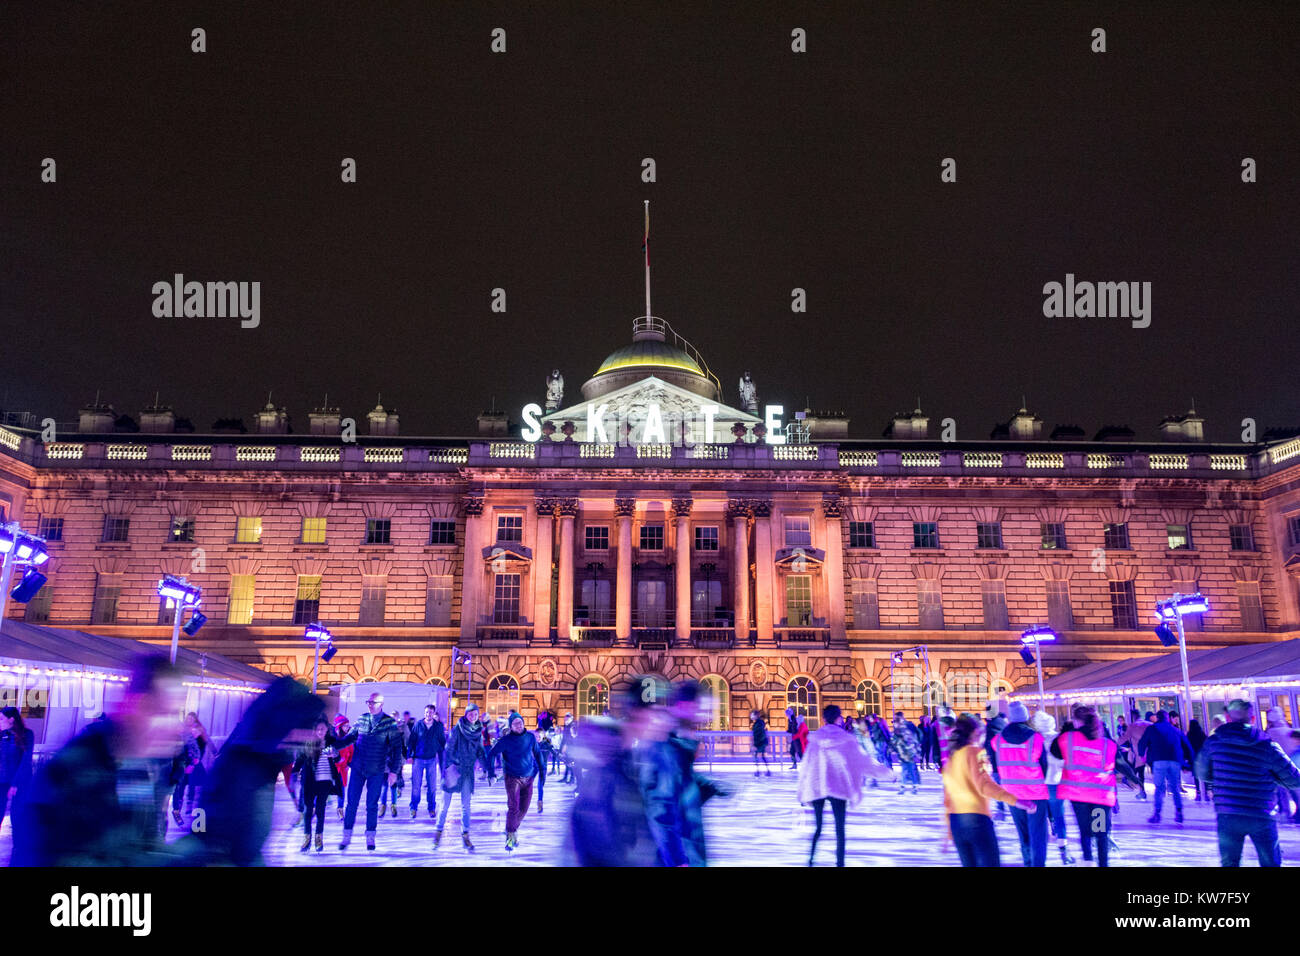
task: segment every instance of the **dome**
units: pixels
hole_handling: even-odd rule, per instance
[[[635,367],[651,367],[668,368],[692,373],[703,376],[704,372],[697,361],[686,352],[664,341],[647,339],[636,341],[613,352],[602,363],[595,374],[599,375],[617,370]]]

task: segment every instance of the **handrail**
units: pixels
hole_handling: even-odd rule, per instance
[[[671,333],[674,345],[687,353],[701,368],[706,378],[713,382],[721,398],[722,388],[720,380],[711,370],[698,349],[673,329],[667,321],[655,316],[642,316],[634,319],[634,335],[642,331],[664,332]]]

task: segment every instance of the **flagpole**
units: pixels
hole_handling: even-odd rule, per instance
[[[643,243],[645,255],[645,315],[650,318],[651,314],[650,271],[648,248],[649,214],[648,210],[649,204],[649,200],[644,200],[645,212],[645,233]]]

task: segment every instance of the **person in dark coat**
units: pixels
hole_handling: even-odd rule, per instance
[[[18,708],[6,705],[0,712],[0,824],[4,819],[7,807],[11,807],[11,829],[16,830],[25,824],[25,801],[32,776],[32,758],[34,750],[34,736],[31,730],[27,729]]]
[[[1260,867],[1281,866],[1281,854],[1276,823],[1271,815],[1277,786],[1300,790],[1300,772],[1278,744],[1262,731],[1252,726],[1253,707],[1247,700],[1235,699],[1228,704],[1226,713],[1228,721],[1208,738],[1196,761],[1197,776],[1213,788],[1221,867],[1239,867],[1245,839],[1249,837],[1256,848]]]
[[[475,848],[470,838],[471,805],[476,765],[487,757],[482,743],[484,728],[477,705],[469,703],[463,715],[452,729],[444,752],[442,774],[446,797],[439,815],[433,844],[436,849],[440,844],[451,801],[449,794],[460,793],[462,838],[465,849],[472,852]]]
[[[503,760],[504,780],[507,797],[506,850],[513,851],[518,845],[517,832],[531,805],[534,782],[539,781],[539,800],[545,777],[545,764],[536,736],[526,730],[524,719],[519,713],[511,712],[507,724],[507,732],[500,736],[488,755],[490,765],[499,755]]]
[[[1199,721],[1194,718],[1189,721],[1187,738],[1194,755],[1199,755],[1207,738],[1206,734]],[[1199,776],[1195,776],[1195,756],[1192,762],[1195,787],[1195,801],[1209,800],[1209,796],[1206,786]]]
[[[785,712],[787,719],[787,730],[789,737],[790,754],[792,759],[791,770],[796,769],[803,752],[803,744],[799,734],[799,719],[794,708],[788,707]]]
[[[162,655],[144,655],[136,661],[125,695],[108,716],[94,721],[35,772],[25,808],[26,822],[14,832],[13,864],[20,866],[156,866],[168,861],[160,830],[158,792],[166,790],[175,744],[175,716],[185,700],[180,675]]]
[[[374,850],[380,799],[385,781],[391,787],[402,773],[404,760],[402,731],[395,719],[383,711],[384,696],[376,692],[367,699],[367,713],[357,718],[350,733],[338,741],[337,747],[356,746],[351,761],[343,836],[338,849],[345,850],[350,843],[363,789],[366,794],[366,828],[367,850]]]
[[[423,719],[412,724],[407,742],[408,752],[412,762],[412,789],[410,805],[410,816],[414,820],[418,813],[422,787],[427,790],[428,815],[432,818],[436,816],[437,806],[436,794],[437,784],[437,773],[446,744],[446,733],[442,723],[437,719],[436,708],[431,704],[425,707]]]
[[[755,767],[754,776],[760,776],[760,761],[768,776],[771,776],[770,766],[767,758],[768,735],[766,722],[757,709],[750,712],[752,743]]]
[[[303,797],[306,808],[304,815],[304,841],[300,849],[305,853],[312,844],[312,822],[315,818],[315,848],[318,853],[323,849],[323,830],[325,813],[330,797],[342,792],[342,780],[337,761],[336,739],[330,731],[328,722],[322,717],[315,722],[312,737],[301,750],[294,765],[294,771],[300,774]]]
[[[707,854],[702,813],[703,803],[722,792],[717,784],[695,772],[694,764],[700,741],[692,735],[693,728],[708,717],[699,682],[687,679],[672,688],[668,712],[674,726],[665,739],[653,743],[646,749],[641,768],[641,781],[648,812],[651,832],[658,848],[660,865],[668,866],[707,866]]]
[[[1155,787],[1153,814],[1148,823],[1160,823],[1165,790],[1169,790],[1175,809],[1175,822],[1180,824],[1184,821],[1181,788],[1182,767],[1191,764],[1195,757],[1187,737],[1169,719],[1164,710],[1154,714],[1154,720],[1137,743],[1137,754],[1152,768]]]

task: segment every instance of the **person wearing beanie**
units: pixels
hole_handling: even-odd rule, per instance
[[[1048,792],[1048,806],[1051,837],[1055,840],[1063,865],[1073,865],[1076,861],[1069,852],[1064,807],[1064,801],[1058,796],[1058,786],[1060,782],[1064,761],[1051,753],[1051,745],[1057,734],[1056,720],[1053,716],[1043,711],[1038,711],[1031,716],[1030,725],[1034,731],[1042,736],[1047,750],[1047,767],[1045,779]]]
[[[1029,813],[1024,806],[1027,801],[1047,801],[1049,797],[1046,781],[1048,766],[1048,743],[1030,726],[1028,708],[1018,700],[1010,704],[1006,726],[991,745],[1001,774],[1003,787],[1015,795],[1020,803],[1011,808],[1011,815],[1017,831],[1024,865],[1038,867],[1046,866],[1048,814],[1043,812]]]
[[[450,794],[459,792],[461,807],[462,840],[466,850],[473,852],[475,848],[470,838],[471,805],[476,765],[486,756],[482,745],[483,727],[478,706],[469,702],[460,720],[454,725],[443,753],[442,780],[444,799],[439,815],[433,841],[434,849],[439,846],[451,802]]]
[[[996,754],[993,745],[1007,724],[1000,701],[994,700],[987,702],[984,713],[985,732],[984,739],[984,748],[989,764],[989,773],[995,782],[1002,782]],[[999,802],[997,805],[995,819],[999,821],[1005,820],[1007,813],[1005,803]]]
[[[506,838],[505,849],[512,852],[518,845],[517,832],[530,807],[535,780],[544,781],[545,765],[536,736],[526,730],[524,718],[518,712],[511,712],[507,722],[507,731],[500,736],[488,754],[488,762],[491,766],[498,755],[502,758],[507,802]],[[541,798],[541,783],[539,783],[539,803]]]

